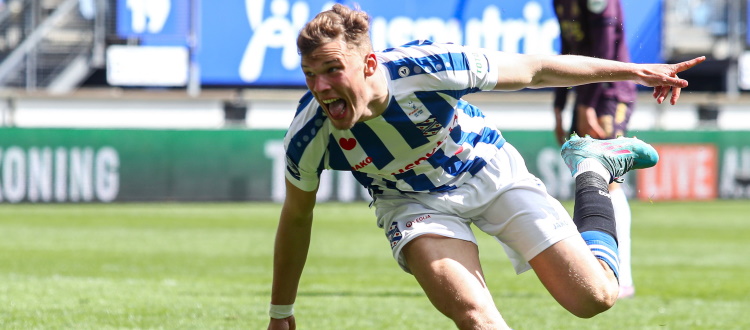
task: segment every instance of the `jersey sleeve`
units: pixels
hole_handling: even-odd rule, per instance
[[[314,191],[318,187],[320,174],[320,171],[312,171],[306,170],[297,162],[291,159],[287,152],[285,178],[294,185],[304,191]]]
[[[452,44],[444,44],[437,46],[444,48],[447,53],[441,54],[450,70],[445,70],[445,76],[439,77],[443,83],[448,85],[448,89],[459,90],[463,90],[467,93],[492,90],[496,86],[498,76],[497,69],[498,60],[494,52],[484,49],[475,47]]]
[[[325,118],[322,111],[316,101],[308,94],[301,101],[296,114],[284,139],[284,144],[286,155],[285,178],[294,185],[304,191],[314,191],[318,187],[320,175],[323,169],[323,160],[326,155],[327,145],[325,126]]]
[[[500,52],[481,48],[465,47],[464,53],[468,64],[469,69],[467,72],[477,88],[483,91],[489,91],[494,89],[497,85],[499,76],[504,73],[499,72],[500,62]]]
[[[467,72],[471,81],[472,86],[484,91],[492,90],[497,84],[498,78],[498,74],[497,70],[499,61],[496,55],[497,53],[485,49],[470,47],[464,47],[464,53],[465,58],[468,62],[468,68]]]

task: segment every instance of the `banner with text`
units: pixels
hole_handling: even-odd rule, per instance
[[[458,0],[431,2],[408,0],[370,0],[348,1],[312,0],[297,1],[279,0],[209,1],[202,0],[201,5],[200,49],[197,56],[201,69],[201,82],[210,85],[284,85],[305,86],[296,45],[296,37],[302,26],[319,12],[327,9],[337,2],[349,5],[356,4],[371,16],[371,36],[374,49],[379,50],[402,45],[413,40],[427,39],[439,42],[450,42],[508,52],[543,54],[558,54],[560,29],[550,0],[493,1],[489,0],[466,1]],[[662,1],[622,0],[628,44],[633,62],[661,62]]]
[[[450,42],[509,52],[553,54],[559,52],[559,27],[552,6],[552,0],[495,1],[489,0],[447,0],[436,2],[409,0],[369,0],[347,1],[315,0],[194,0],[188,1],[166,0],[116,0],[116,32],[122,39],[138,39],[141,45],[158,46],[191,46],[192,56],[200,68],[200,83],[207,85],[257,86],[305,86],[295,40],[301,27],[318,13],[338,3],[357,5],[371,16],[371,37],[376,51],[396,46],[418,39],[429,39],[439,42]],[[633,62],[661,62],[662,14],[662,0],[621,0],[624,11],[627,41]]]
[[[143,201],[282,201],[285,194],[284,182],[285,160],[283,144],[284,130],[132,130],[0,128],[0,203],[122,202]],[[678,131],[641,132],[637,136],[654,144],[662,156],[656,167],[626,175],[626,190],[632,196],[646,200],[698,200],[718,198],[750,198],[750,132]],[[521,152],[530,170],[544,182],[551,195],[563,200],[573,199],[573,180],[561,159],[551,131],[504,131],[504,136]],[[349,172],[324,171],[318,193],[318,201],[369,201],[369,197]]]

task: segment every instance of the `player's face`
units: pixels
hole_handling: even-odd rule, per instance
[[[306,85],[320,103],[332,124],[338,129],[351,129],[358,121],[362,121],[368,112],[367,106],[368,102],[365,78],[365,56],[353,48],[349,49],[343,41],[334,41],[322,45],[307,56],[302,57],[302,68],[306,78]]]

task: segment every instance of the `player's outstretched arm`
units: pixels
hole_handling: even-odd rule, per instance
[[[295,301],[299,282],[307,256],[309,248],[313,215],[313,211],[315,204],[316,191],[308,192],[300,189],[286,180],[286,197],[282,209],[274,247],[273,278],[271,300],[271,304],[278,305],[292,305]],[[296,329],[294,315],[281,319],[271,318],[268,329]]]
[[[498,80],[495,90],[517,90],[526,88],[566,87],[592,83],[630,80],[642,85],[655,88],[654,96],[660,104],[672,92],[671,104],[675,104],[679,97],[681,88],[687,87],[688,81],[676,77],[678,73],[687,70],[704,61],[706,57],[700,57],[674,64],[635,64],[575,55],[532,55],[498,52]]]

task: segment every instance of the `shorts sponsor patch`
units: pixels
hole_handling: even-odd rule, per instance
[[[409,221],[406,223],[406,227],[408,228],[413,226],[415,224],[420,223],[426,220],[431,218],[431,215],[429,214],[425,214],[427,215],[420,216],[411,221]]]

